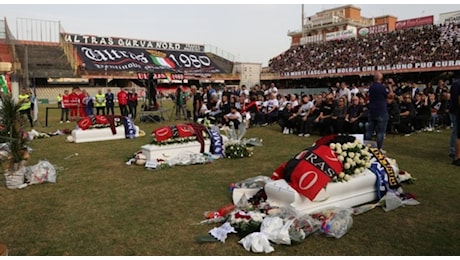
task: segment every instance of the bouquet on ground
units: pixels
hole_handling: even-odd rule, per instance
[[[245,236],[251,233],[259,231],[262,222],[266,214],[256,210],[250,211],[248,210],[238,209],[233,211],[229,214],[227,222],[229,222],[232,227],[237,231],[240,236]]]
[[[253,154],[252,148],[247,146],[243,143],[237,142],[230,142],[232,143],[228,143],[225,147],[225,157],[228,158],[234,159],[247,157],[251,157]]]
[[[347,181],[351,179],[351,176],[360,174],[366,169],[371,166],[370,158],[371,160],[371,155],[367,146],[363,145],[357,138],[354,142],[348,142],[343,144],[339,143],[332,143],[328,146],[334,151],[337,156],[338,160],[343,163],[343,172],[340,172],[338,176],[334,177],[333,181]]]

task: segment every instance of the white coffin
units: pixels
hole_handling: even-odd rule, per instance
[[[141,150],[142,154],[146,156],[146,161],[157,161],[157,159],[161,159],[166,161],[171,158],[175,157],[177,155],[181,152],[186,152],[200,153],[201,144],[197,141],[187,142],[188,143],[178,144],[158,145],[150,144],[141,146]],[[204,152],[210,152],[211,140],[207,139],[203,142],[205,142],[205,147]]]
[[[328,183],[326,187],[320,191],[313,201],[300,194],[289,185],[284,179],[273,181],[266,183],[264,187],[267,198],[267,202],[272,206],[291,208],[299,214],[310,214],[327,208],[334,207],[350,208],[373,201],[377,200],[377,189],[376,184],[377,178],[370,170],[366,169],[362,174],[355,176],[347,182],[334,182]],[[233,190],[232,198],[235,205],[242,200],[247,200],[258,192],[260,188],[252,189],[247,189],[239,188]]]
[[[120,126],[116,127],[116,134],[114,135],[109,127],[105,128],[93,129],[88,129],[84,130],[80,129],[76,129],[72,130],[72,136],[75,143],[93,142],[98,141],[114,140],[121,139],[126,139],[125,133],[125,129],[123,125]],[[139,137],[139,127],[135,125],[136,132],[135,137]]]
[[[292,208],[297,212],[303,214],[308,214],[332,207],[351,208],[359,205],[377,200],[377,189],[376,185],[377,177],[370,170],[366,169],[362,174],[355,176],[347,182],[331,182],[323,189],[318,194],[313,201],[295,191],[285,180],[279,180],[268,183],[265,186],[265,191],[267,195],[267,201],[270,205],[288,207]]]

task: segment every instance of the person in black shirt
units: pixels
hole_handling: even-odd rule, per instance
[[[106,107],[106,114],[109,115],[114,115],[114,95],[111,91],[111,89],[107,89],[107,92],[105,93]]]
[[[197,120],[200,116],[200,112],[203,102],[202,95],[197,91],[197,87],[194,85],[193,84],[190,88],[192,95],[193,99],[193,103],[192,108],[193,118],[194,122],[197,122]]]

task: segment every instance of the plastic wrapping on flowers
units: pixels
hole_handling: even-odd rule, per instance
[[[239,236],[242,237],[249,235],[251,233],[259,231],[263,220],[266,214],[258,211],[253,211],[237,209],[231,212],[228,216],[228,221],[232,227],[236,230]]]

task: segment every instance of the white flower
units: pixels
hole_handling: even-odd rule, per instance
[[[341,155],[340,155],[337,157],[340,162],[343,162],[344,161],[344,157]]]
[[[336,144],[335,143],[331,143],[329,146],[330,148],[334,150],[336,148]]]
[[[354,174],[357,175],[361,173],[360,168],[357,168],[354,170]]]
[[[356,161],[359,160],[361,156],[360,155],[359,153],[356,153],[354,157],[355,162]]]
[[[344,165],[344,169],[349,169],[351,167],[350,163],[346,162]]]
[[[346,143],[342,145],[342,149],[345,150],[349,149],[348,148],[348,147],[347,143]]]
[[[348,154],[350,158],[354,158],[355,157],[355,153],[353,152],[351,152]]]
[[[342,149],[340,148],[336,148],[336,154],[341,154],[342,153]]]
[[[344,181],[345,180],[347,181],[351,179],[351,176],[349,175],[345,175],[344,177]]]
[[[347,158],[347,153],[346,152],[342,152],[341,155],[342,156],[345,158],[346,156]]]
[[[351,164],[353,161],[351,158],[347,157],[346,160],[347,163]]]
[[[340,172],[339,174],[339,178],[343,179],[345,177],[345,173],[344,172]]]
[[[336,143],[336,148],[343,148],[341,144],[340,143]]]
[[[371,166],[371,162],[366,162],[365,166],[366,168],[370,168]]]
[[[250,212],[249,215],[250,215],[252,220],[258,222],[262,222],[265,216],[265,214],[258,212]]]
[[[355,167],[356,166],[356,162],[355,161],[351,161],[350,163],[351,167]]]

